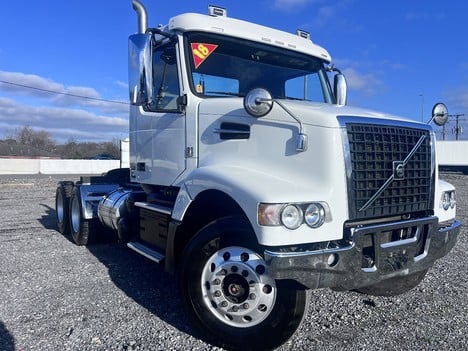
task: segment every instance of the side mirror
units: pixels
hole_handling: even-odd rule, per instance
[[[448,120],[448,110],[445,104],[441,103],[436,103],[438,104],[435,104],[432,110],[432,119],[436,125],[441,126],[442,126],[446,124]]]
[[[345,77],[341,72],[338,72],[334,77],[334,92],[336,100],[336,104],[342,106],[342,105],[346,105],[347,97],[347,85]]]
[[[153,98],[152,54],[152,35],[149,33],[140,33],[129,36],[128,62],[129,96],[131,105],[135,105],[140,106],[151,103]]]

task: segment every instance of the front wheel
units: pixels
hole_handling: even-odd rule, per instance
[[[307,297],[305,291],[290,288],[278,283],[268,275],[268,268],[257,247],[251,239],[254,235],[248,222],[242,219],[230,217],[216,220],[199,231],[189,243],[184,251],[180,269],[180,283],[182,299],[189,317],[193,324],[205,337],[211,343],[229,349],[257,350],[274,349],[289,339],[300,325],[306,308]]]

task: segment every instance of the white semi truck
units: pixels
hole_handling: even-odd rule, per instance
[[[427,124],[346,105],[346,84],[343,74],[332,66],[329,53],[311,41],[308,33],[300,30],[292,34],[228,17],[226,9],[210,6],[208,15],[188,13],[175,16],[164,26],[148,27],[146,10],[139,0],[132,0],[133,7],[138,15],[139,32],[129,37],[130,149],[130,168],[113,170],[102,176],[81,177],[77,182],[59,181],[56,193],[56,209],[59,232],[69,233],[77,245],[90,245],[103,234],[115,233],[121,243],[163,266],[166,271],[177,275],[182,300],[190,320],[209,342],[230,349],[272,349],[284,343],[299,327],[307,306],[306,289],[330,288],[337,290],[355,290],[372,295],[394,295],[404,293],[418,284],[435,261],[448,253],[454,245],[460,230],[460,223],[455,219],[456,203],[454,187],[438,178],[434,133],[429,123],[443,124],[448,117],[444,104],[435,105],[432,120]]]

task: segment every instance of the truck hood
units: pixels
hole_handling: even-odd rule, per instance
[[[280,100],[283,105],[302,123],[306,125],[318,126],[332,128],[340,128],[338,117],[350,117],[363,120],[368,119],[380,120],[380,124],[386,121],[398,121],[403,124],[419,125],[423,125],[422,123],[411,119],[363,108],[348,106],[341,106],[322,103],[316,103],[303,101],[285,100]],[[217,98],[204,100],[200,104],[200,112],[207,114],[219,114],[219,111],[223,111],[228,114],[243,117],[249,116],[243,107],[243,100],[240,98]],[[294,118],[289,115],[279,104],[275,103],[271,112],[260,119],[290,122],[295,122]]]
[[[393,121],[399,121],[403,123],[420,123],[415,120],[368,109],[350,106],[341,106],[322,103],[314,103],[302,101],[281,100],[282,104],[304,124],[326,127],[339,127],[338,122],[336,117],[351,117],[361,119],[373,119]],[[276,104],[275,108],[281,108]]]

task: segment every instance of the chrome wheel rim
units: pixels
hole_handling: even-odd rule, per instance
[[[218,251],[211,256],[203,267],[201,282],[203,301],[214,316],[227,325],[242,328],[251,327],[264,321],[271,313],[275,304],[277,293],[275,281],[267,273],[267,267],[262,257],[252,250],[243,247],[231,246]]]

